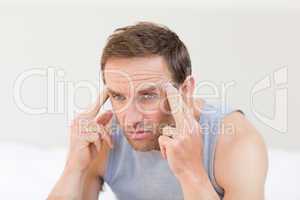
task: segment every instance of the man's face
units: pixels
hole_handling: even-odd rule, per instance
[[[129,58],[116,58],[110,59],[106,62],[104,74],[112,106],[118,121],[128,141],[135,150],[144,151],[159,149],[158,137],[160,136],[160,130],[163,125],[173,123],[173,118],[170,114],[168,103],[166,99],[166,95],[161,84],[171,80],[171,76],[164,59],[160,56],[151,56],[153,57]]]

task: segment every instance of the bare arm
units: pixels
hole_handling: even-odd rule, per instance
[[[48,198],[48,200],[72,200],[87,199],[94,200],[98,199],[98,193],[101,187],[99,181],[97,181],[96,177],[93,177],[83,173],[77,172],[68,171],[64,171],[64,172],[54,187],[50,194]]]
[[[225,192],[224,200],[232,200],[236,199],[251,200],[264,200],[264,187],[268,165],[267,152],[266,147],[261,136],[251,123],[242,115],[239,113],[233,113],[224,119],[224,124],[233,127],[233,132],[229,133],[225,130],[221,136],[218,142],[216,157],[216,178],[218,183],[224,188]]]
[[[264,200],[264,187],[267,171],[267,155],[266,148],[260,135],[254,127],[250,124],[246,118],[239,113],[232,113],[224,118],[224,125],[218,140],[215,163],[215,174],[217,182],[225,191],[225,194],[223,200],[235,200],[239,199],[248,200]],[[199,173],[195,173],[188,174],[180,181],[184,194],[185,199],[194,200],[204,199],[207,200],[218,200],[220,199],[214,190],[204,169],[194,170]]]
[[[86,180],[83,185],[82,198],[84,200],[98,200],[99,198],[99,194],[102,190],[104,182],[103,175],[104,177],[105,172],[105,168],[107,161],[109,153],[109,147],[105,144],[104,143],[102,150],[99,154],[98,158],[94,161],[91,167],[87,176]]]
[[[67,164],[61,176],[54,187],[49,196],[48,200],[98,200],[99,196],[99,193],[102,189],[104,182],[102,178],[105,172],[105,167],[107,159],[109,147],[104,143],[97,157],[90,165],[88,169],[83,171],[81,170],[74,169],[73,164]]]
[[[100,108],[107,98],[107,93],[105,90],[97,100],[94,106],[89,111],[82,113],[74,119],[70,127],[70,144],[67,162],[61,176],[55,185],[48,197],[48,200],[94,200],[98,199],[98,195],[103,183],[101,183],[99,177],[102,177],[104,173],[104,168],[109,149],[113,147],[110,133],[109,135],[112,118],[112,112],[110,111],[100,114],[99,113]]]
[[[83,198],[81,199],[94,200],[98,200],[99,198],[99,194],[102,189],[104,183],[101,177],[97,176],[93,176],[91,177],[90,177],[89,181],[87,181],[83,188]]]

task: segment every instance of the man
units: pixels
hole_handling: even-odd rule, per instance
[[[259,200],[264,199],[264,186],[267,169],[267,157],[266,148],[260,135],[245,117],[241,111],[234,110],[223,113],[218,109],[207,104],[204,100],[193,97],[195,86],[195,81],[191,73],[191,64],[188,52],[185,46],[175,33],[165,27],[150,23],[144,22],[118,29],[110,36],[103,52],[101,63],[103,79],[106,86],[95,105],[88,111],[79,115],[73,122],[70,128],[70,149],[67,161],[63,173],[47,199],[51,200],[64,199],[97,199],[104,182],[108,183],[118,199],[124,200],[151,199],[172,200],[176,199],[195,200],[215,200],[219,199],[230,200]],[[100,107],[108,98],[111,102],[113,110],[99,114]]]

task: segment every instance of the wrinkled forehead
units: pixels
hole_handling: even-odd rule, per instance
[[[169,81],[171,77],[169,72],[164,61],[159,57],[154,58],[146,58],[116,59],[110,60],[106,63],[104,73],[106,83],[107,87],[115,91],[125,93],[137,92],[140,90],[144,90],[148,88],[155,88],[159,89],[162,83]]]

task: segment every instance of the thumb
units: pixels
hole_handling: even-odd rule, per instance
[[[96,116],[96,119],[95,119],[97,123],[102,125],[105,126],[112,118],[113,114],[111,110],[109,110],[105,112]]]
[[[167,159],[167,149],[168,147],[170,143],[171,145],[172,139],[170,137],[163,135],[161,135],[158,139],[161,153],[163,158],[166,159]]]
[[[113,148],[113,142],[111,134],[112,132],[112,127],[111,129],[113,118],[113,114],[111,110],[109,110],[104,113],[97,116],[96,121],[101,131],[101,139],[104,139],[106,141],[110,148]]]

